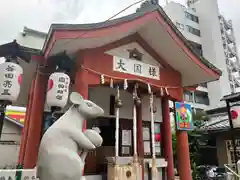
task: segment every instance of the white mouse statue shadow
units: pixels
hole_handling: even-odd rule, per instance
[[[83,172],[87,151],[101,146],[103,141],[101,136],[95,130],[89,129],[83,132],[82,129],[84,121],[104,115],[103,109],[98,106],[94,103],[88,100],[84,100],[82,96],[78,93],[72,92],[70,96],[70,100],[73,105],[68,109],[65,114],[58,119],[44,134],[41,141],[39,149],[37,167],[37,177],[41,180],[84,180]],[[79,152],[82,154],[79,157]]]

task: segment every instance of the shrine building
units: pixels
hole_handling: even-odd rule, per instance
[[[103,139],[102,147],[90,152],[86,160],[85,173],[86,178],[91,175],[98,179],[102,179],[108,172],[110,162],[121,165],[131,163],[135,157],[141,166],[140,175],[142,179],[147,180],[152,167],[156,166],[159,179],[174,180],[174,169],[170,117],[169,100],[182,102],[184,89],[193,89],[198,84],[218,80],[221,74],[220,70],[194,51],[160,6],[152,4],[147,1],[138,9],[136,13],[102,23],[88,24],[52,24],[50,28],[41,51],[34,53],[31,64],[24,64],[23,71],[24,92],[20,91],[28,101],[20,153],[19,163],[25,168],[34,168],[36,164],[39,145],[42,134],[45,114],[50,112],[45,107],[46,92],[49,76],[56,68],[56,61],[61,60],[62,66],[66,67],[71,80],[70,91],[79,92],[84,98],[92,101],[104,109],[105,113],[103,117],[86,121],[85,128],[98,128]],[[177,141],[178,169],[181,180],[192,180],[191,174],[187,131],[176,131]],[[155,123],[152,124],[152,117]],[[17,103],[22,105],[25,103]],[[119,108],[119,112],[115,111]]]

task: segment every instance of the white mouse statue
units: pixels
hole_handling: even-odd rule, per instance
[[[82,129],[84,121],[90,119],[95,118],[104,114],[103,109],[98,106],[94,103],[88,100],[84,100],[80,94],[73,91],[70,96],[70,100],[73,104],[64,115],[59,118],[44,134],[41,141],[39,149],[38,159],[37,166],[37,177],[41,180],[83,180],[85,179],[82,174],[83,172],[87,151],[95,148],[101,146],[103,140],[99,133],[94,130],[90,129],[83,132]],[[82,154],[79,157],[79,152]]]

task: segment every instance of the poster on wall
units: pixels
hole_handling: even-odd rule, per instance
[[[192,111],[192,108],[190,104],[188,104],[180,102],[175,102],[175,107],[176,113],[175,111],[176,120],[176,124],[177,130],[190,131],[194,130],[193,129]]]
[[[131,146],[132,144],[132,131],[130,130],[122,130],[122,145],[125,146]]]
[[[130,153],[130,147],[128,147],[124,146],[126,147],[122,146],[122,155],[129,155]]]
[[[155,143],[155,147],[156,155],[161,155],[161,134],[160,127],[160,123],[155,123],[154,125],[154,129]]]
[[[150,140],[150,129],[147,127],[143,127],[143,141],[147,141]]]
[[[144,154],[147,155],[151,154],[151,146],[149,145],[151,145],[150,142],[151,141],[145,141],[144,144]]]

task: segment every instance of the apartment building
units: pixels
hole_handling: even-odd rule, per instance
[[[200,84],[195,92],[186,91],[184,94],[184,100],[192,105],[192,107],[196,110],[210,109],[223,106],[225,104],[219,101],[223,96],[240,90],[239,86],[240,78],[238,71],[239,67],[239,59],[237,55],[235,40],[231,21],[226,21],[219,13],[217,0],[206,1],[202,0],[188,0],[185,6],[175,2],[168,2],[164,8],[164,9],[179,30],[189,41],[195,51],[202,55],[216,66],[221,69],[223,73],[219,80],[214,82],[210,82],[206,84]]]
[[[222,38],[224,50],[224,53],[226,58],[226,62],[228,73],[231,91],[234,92],[240,92],[240,67],[239,58],[237,52],[236,40],[235,40],[233,28],[231,20],[227,21],[221,14],[219,17],[220,21],[220,25]]]

